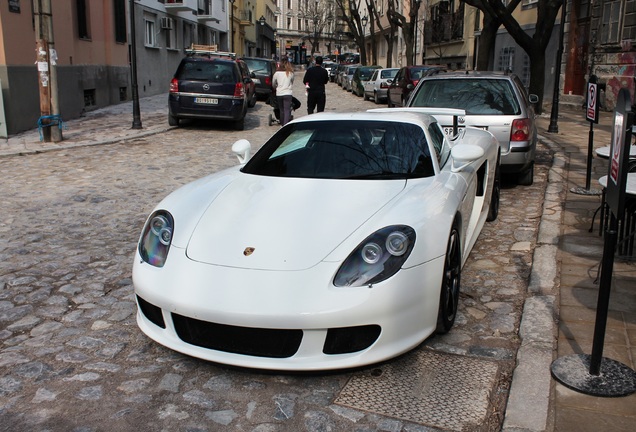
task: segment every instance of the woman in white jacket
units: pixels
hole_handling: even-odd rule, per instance
[[[292,106],[292,100],[293,94],[292,90],[294,79],[293,65],[286,59],[284,57],[279,64],[277,70],[273,75],[272,84],[276,94],[280,115],[280,123],[282,127],[291,120]]]

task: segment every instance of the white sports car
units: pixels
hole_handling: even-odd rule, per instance
[[[173,192],[154,209],[141,233],[133,269],[133,281],[138,307],[137,322],[142,331],[157,342],[181,353],[224,364],[275,370],[314,370],[356,367],[388,359],[412,349],[436,331],[444,334],[453,326],[458,306],[461,269],[486,220],[496,219],[499,199],[497,140],[487,131],[465,128],[450,140],[427,108],[410,108],[344,114],[322,113],[299,118],[277,131],[250,160],[250,143],[241,139],[232,146],[242,165],[204,177]],[[462,115],[464,111],[435,109],[435,113]]]

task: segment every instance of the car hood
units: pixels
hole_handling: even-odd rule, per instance
[[[249,175],[238,176],[214,198],[196,226],[187,247],[187,255],[190,259],[208,264],[262,270],[295,271],[310,268],[324,259],[342,242],[404,189],[405,181],[336,180],[285,178]]]

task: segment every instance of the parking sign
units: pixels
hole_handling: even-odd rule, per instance
[[[598,100],[598,86],[596,82],[595,76],[591,76],[588,85],[587,97],[586,110],[586,116],[587,120],[598,124],[599,119]]]

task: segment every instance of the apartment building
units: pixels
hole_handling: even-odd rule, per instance
[[[167,92],[170,79],[185,52],[185,48],[193,44],[213,44],[224,50],[230,49],[229,27],[230,5],[243,5],[243,0],[237,0],[233,3],[223,0],[116,0],[102,1],[78,0],[13,0],[0,3],[0,85],[2,90],[0,102],[0,138],[36,127],[41,114],[38,69],[36,65],[36,38],[40,37],[36,24],[37,6],[51,5],[54,56],[50,58],[56,63],[59,112],[63,120],[81,116],[83,112],[131,99],[130,48],[132,44],[130,18],[134,14],[137,73],[139,96],[143,97]],[[134,5],[133,14],[128,7]]]

